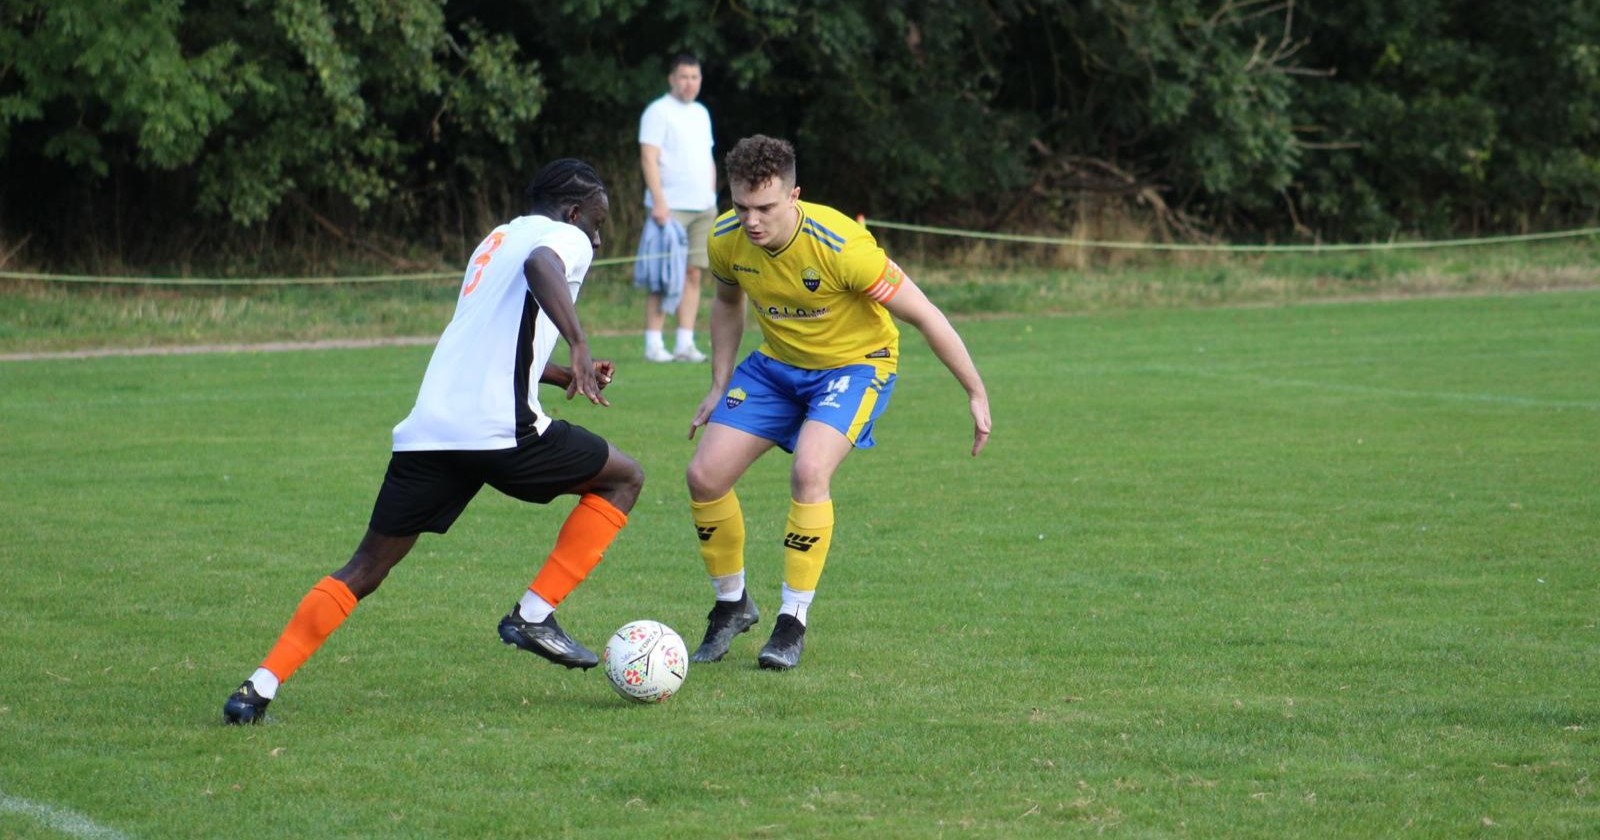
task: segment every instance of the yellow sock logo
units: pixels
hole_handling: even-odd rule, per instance
[[[805,536],[794,532],[790,532],[786,534],[784,542],[786,548],[792,549],[803,552],[809,551],[812,547],[820,541],[820,536]]]

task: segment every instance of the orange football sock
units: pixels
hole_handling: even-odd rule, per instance
[[[345,583],[329,576],[317,583],[302,600],[276,643],[261,664],[283,683],[319,649],[328,637],[352,612],[358,600]]]
[[[627,522],[627,515],[597,494],[585,494],[561,527],[554,549],[528,588],[554,607],[573,591],[602,560],[603,554]]]

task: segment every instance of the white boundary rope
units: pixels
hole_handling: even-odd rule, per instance
[[[1435,249],[1484,246],[1591,237],[1600,237],[1600,226],[1552,232],[1456,239],[1354,243],[1261,245],[1160,243],[1092,240],[1078,238],[996,233],[877,220],[858,215],[857,220],[869,228],[984,240],[1112,250],[1175,252],[1248,253],[1336,253]],[[348,285],[412,281],[439,281],[459,279],[460,272],[436,272],[338,277],[200,278],[174,278],[77,275],[0,271],[0,279],[64,283],[85,283],[114,285],[219,286]],[[593,260],[595,267],[625,265],[658,255],[612,257]]]
[[[1457,239],[1355,243],[1263,245],[1158,243],[1119,241],[1102,241],[1072,238],[992,233],[951,228],[860,219],[868,227],[965,238],[1114,250],[1256,253],[1326,253],[1364,251],[1409,250],[1491,245],[1594,236],[1600,236],[1600,227],[1595,227],[1554,232]]]

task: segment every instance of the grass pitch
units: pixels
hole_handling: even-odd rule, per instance
[[[985,320],[961,325],[992,391],[996,437],[974,460],[963,396],[913,332],[877,450],[851,456],[835,482],[839,525],[802,667],[790,673],[759,672],[753,660],[776,611],[787,459],[769,455],[739,488],[749,522],[750,584],[767,617],[721,664],[694,666],[682,693],[659,708],[623,704],[598,672],[567,672],[499,644],[494,624],[531,578],[571,502],[533,509],[485,491],[447,537],[429,536],[281,692],[266,727],[223,728],[219,705],[258,662],[309,585],[344,561],[360,535],[388,455],[388,429],[410,409],[427,348],[0,363],[0,570],[0,836],[178,837],[451,836],[912,837],[947,836],[1591,836],[1600,819],[1600,293],[1532,296]],[[625,620],[656,617],[697,642],[710,600],[681,488],[688,420],[705,386],[705,367],[624,365],[606,410],[545,400],[639,457],[650,477],[629,526],[593,577],[561,609],[564,626],[595,647]],[[631,360],[632,338],[600,339],[602,352]]]

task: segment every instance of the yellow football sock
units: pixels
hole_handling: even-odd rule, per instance
[[[736,574],[744,569],[745,522],[736,493],[730,490],[724,497],[708,502],[690,501],[694,523],[699,537],[700,551],[709,575],[714,578]]]
[[[815,591],[827,558],[834,526],[834,512],[831,500],[809,504],[791,500],[784,543],[784,582],[792,589],[799,591]]]

